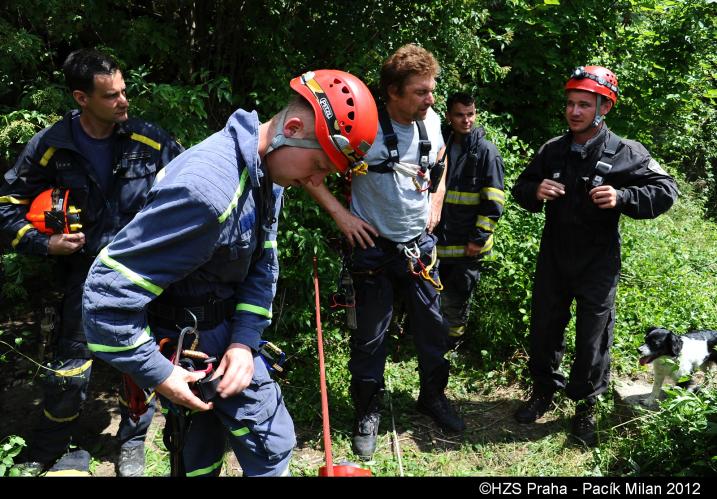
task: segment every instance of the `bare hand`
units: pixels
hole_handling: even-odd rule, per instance
[[[370,247],[374,247],[373,237],[378,237],[379,235],[375,228],[371,225],[347,211],[335,218],[339,229],[347,239],[350,245],[354,248],[357,243],[363,249]]]
[[[223,378],[217,388],[217,392],[221,398],[227,398],[237,394],[244,390],[250,383],[253,377],[254,369],[254,361],[252,351],[248,346],[238,343],[232,343],[226,351],[214,376],[215,378],[223,374]]]
[[[478,255],[482,249],[484,245],[479,245],[475,243],[471,242],[467,242],[465,249],[465,255],[469,257],[474,257]]]
[[[202,372],[189,372],[179,366],[174,366],[173,370],[169,377],[155,388],[156,392],[167,398],[175,404],[183,406],[194,410],[205,411],[213,409],[213,404],[202,402],[190,389],[189,384],[193,383],[207,376]]]
[[[551,201],[565,194],[564,185],[558,182],[548,179],[544,179],[538,187],[536,194],[536,198],[540,201]]]
[[[48,255],[69,255],[75,253],[83,247],[85,243],[85,235],[81,231],[76,233],[64,234],[54,234],[50,236],[48,244]]]
[[[594,188],[589,192],[592,202],[602,209],[608,209],[615,208],[617,203],[617,191],[611,186],[607,185],[603,185]]]
[[[429,218],[427,226],[427,232],[432,233],[433,229],[440,223],[443,202],[445,195],[445,190],[441,191],[440,189],[431,195],[431,206]]]

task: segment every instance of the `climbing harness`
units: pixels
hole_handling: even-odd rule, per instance
[[[432,277],[431,273],[437,262],[437,248],[433,246],[430,257],[430,263],[426,266],[421,257],[421,252],[416,241],[406,245],[398,244],[399,251],[402,251],[406,259],[409,272],[414,276],[421,277],[433,285],[436,290],[443,291],[443,286],[438,277],[438,281]],[[417,266],[420,270],[415,270]]]
[[[382,174],[395,172],[410,178],[418,192],[428,191],[432,193],[436,192],[438,185],[443,174],[445,153],[441,159],[432,165],[429,161],[429,155],[432,145],[428,138],[425,123],[421,120],[415,121],[419,136],[418,153],[418,164],[399,161],[400,155],[398,149],[398,138],[393,128],[390,117],[385,108],[380,108],[379,113],[379,120],[384,138],[384,143],[388,152],[388,158],[381,163],[368,165],[368,171]],[[421,186],[421,181],[427,183],[426,187]]]

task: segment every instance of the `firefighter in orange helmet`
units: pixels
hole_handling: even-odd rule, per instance
[[[619,99],[618,79],[610,69],[599,66],[582,66],[573,70],[565,86],[565,117],[570,131],[545,143],[516,181],[511,193],[519,205],[531,212],[545,211],[545,220],[534,282],[529,340],[530,348],[529,370],[533,381],[533,395],[513,414],[519,423],[532,423],[553,407],[554,394],[561,389],[577,404],[569,436],[576,441],[588,445],[596,445],[600,436],[596,428],[595,407],[599,396],[607,390],[609,382],[610,354],[615,320],[615,297],[620,271],[620,241],[618,222],[622,214],[638,219],[655,218],[669,209],[677,198],[678,192],[675,182],[640,143],[620,137],[608,128],[604,119]],[[575,357],[567,380],[559,368],[565,349],[565,329],[571,318],[570,306],[576,300]]]
[[[155,388],[169,414],[164,436],[172,455],[172,475],[218,476],[227,444],[233,449],[245,476],[286,476],[295,440],[293,422],[261,356],[262,333],[271,322],[273,301],[279,272],[276,240],[284,187],[320,185],[328,174],[362,170],[363,157],[373,143],[378,124],[375,102],[365,85],[355,76],[335,69],[304,72],[289,82],[296,94],[286,107],[268,121],[260,124],[256,111],[235,110],[223,129],[176,158],[157,182],[145,207],[102,252],[92,267],[85,286],[83,310],[89,346],[96,355],[131,376],[141,388]],[[200,354],[216,359],[210,375],[190,370],[192,357],[184,358],[180,352],[196,339]],[[189,327],[191,334],[179,337],[176,326]]]

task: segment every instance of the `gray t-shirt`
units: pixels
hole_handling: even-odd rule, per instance
[[[430,210],[429,195],[428,191],[418,192],[411,178],[396,172],[386,173],[369,172],[365,175],[354,175],[352,179],[352,189],[351,212],[376,228],[381,236],[394,242],[406,242],[420,235],[427,225]],[[392,120],[392,125],[398,139],[398,149],[401,162],[417,164],[419,160],[418,155],[419,134],[415,123],[404,125]],[[435,162],[438,151],[444,146],[440,128],[440,117],[430,108],[424,121],[428,137],[432,144],[428,159],[431,163]],[[385,143],[380,125],[375,141],[365,157],[368,164],[379,164],[389,157]],[[427,187],[427,182],[418,181],[422,188]]]

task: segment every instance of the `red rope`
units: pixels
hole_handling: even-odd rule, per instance
[[[332,458],[332,451],[330,435],[330,427],[328,407],[328,398],[326,385],[326,381],[322,330],[320,314],[320,305],[317,256],[313,256],[316,315],[320,377],[321,401],[323,425],[323,436],[326,460],[326,472],[329,477],[334,476],[334,472]]]

